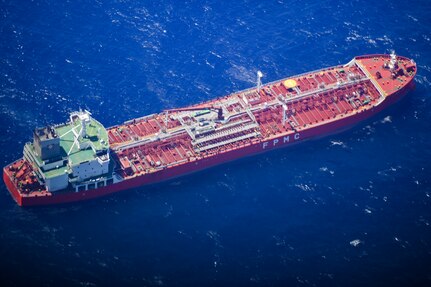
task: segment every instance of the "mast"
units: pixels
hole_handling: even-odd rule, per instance
[[[262,83],[261,78],[263,77],[263,73],[261,71],[257,71],[257,88],[258,92],[260,92],[262,85]]]

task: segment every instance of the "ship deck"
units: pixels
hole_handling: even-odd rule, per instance
[[[368,75],[367,76],[374,81],[379,85],[386,95],[393,93],[401,89],[412,77],[416,72],[416,64],[410,60],[402,57],[398,57],[397,61],[398,66],[403,68],[397,70],[398,72],[395,79],[392,76],[392,72],[388,69],[382,68],[388,60],[387,58],[376,55],[373,57],[358,57],[357,62],[361,67]]]
[[[135,119],[107,129],[106,137],[109,141],[112,157],[116,164],[115,170],[123,179],[127,179],[156,172],[168,168],[199,160],[235,150],[283,136],[288,136],[321,125],[340,120],[377,106],[393,93],[405,86],[412,78],[416,71],[416,65],[410,59],[397,57],[396,70],[391,70],[386,67],[390,59],[388,55],[372,55],[355,58],[347,64],[323,69],[307,73],[265,84],[260,89],[256,87],[206,102],[184,109],[171,110]],[[11,165],[9,169],[4,169],[12,176],[22,192],[28,194],[39,194],[45,192],[35,176],[30,165],[22,160]],[[217,109],[223,113],[223,119],[218,118]]]
[[[200,159],[260,142],[282,135],[288,135],[329,121],[333,121],[371,107],[382,100],[382,95],[359,66],[355,63],[349,66],[339,66],[320,70],[266,84],[259,91],[254,88],[201,104],[203,106],[221,106],[229,120],[223,123],[217,123],[211,131],[203,135],[195,135],[189,130],[196,127],[198,122],[191,112],[180,111],[173,116],[168,117],[163,113],[131,121],[108,129],[108,135],[111,146],[114,149],[119,168],[125,178],[151,172],[192,160]],[[298,83],[295,87],[286,87],[285,82],[289,79]]]

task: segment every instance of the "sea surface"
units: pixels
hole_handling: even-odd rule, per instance
[[[427,0],[397,1],[286,1],[79,1],[2,1],[0,5],[0,162],[2,167],[21,156],[24,143],[31,140],[33,127],[66,121],[69,112],[82,108],[90,110],[95,118],[108,127],[133,118],[214,98],[255,85],[257,69],[264,73],[264,82],[346,62],[357,55],[395,51],[417,61],[416,88],[403,101],[347,131],[293,147],[241,160],[169,182],[135,189],[100,199],[68,205],[36,208],[20,208],[13,201],[4,184],[0,183],[0,286],[370,286],[431,286],[431,2]]]

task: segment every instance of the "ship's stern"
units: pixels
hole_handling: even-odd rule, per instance
[[[7,166],[3,168],[3,180],[8,190],[12,196],[13,198],[19,206],[22,206],[22,196],[18,189],[17,183],[15,183],[13,179],[14,177],[11,169],[10,168],[14,163],[12,164]]]

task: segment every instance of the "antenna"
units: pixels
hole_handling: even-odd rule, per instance
[[[260,92],[262,85],[262,83],[261,78],[263,77],[263,73],[261,71],[257,71],[257,88],[258,92]]]
[[[86,137],[87,133],[87,128],[85,120],[82,120],[81,123],[82,126],[81,129],[79,136],[83,137],[82,138]]]

